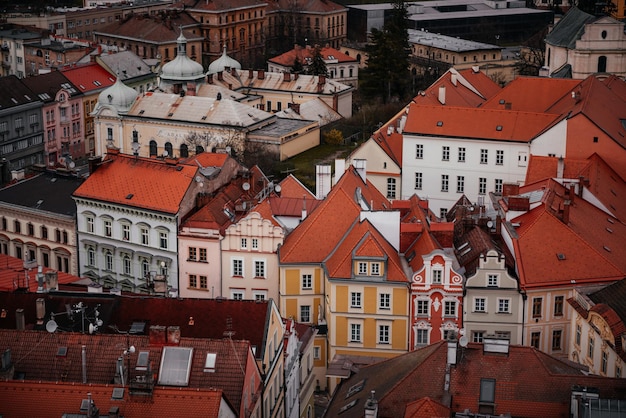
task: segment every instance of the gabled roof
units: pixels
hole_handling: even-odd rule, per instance
[[[4,110],[12,107],[19,106],[31,103],[36,103],[40,100],[35,92],[34,92],[19,78],[13,75],[2,77],[0,77],[0,91],[3,91],[0,95],[0,109]]]
[[[445,88],[445,106],[472,107],[478,107],[501,90],[501,87],[490,78],[482,72],[471,69],[467,69],[458,71],[452,67],[424,91],[420,92],[414,97],[413,101],[419,104],[442,105],[439,99],[440,90],[441,86]]]
[[[125,418],[140,418],[148,416],[155,418],[169,418],[175,416],[200,416],[208,418],[220,418],[220,410],[223,394],[223,390],[212,388],[171,388],[163,386],[156,387],[150,402],[145,402],[144,396],[132,401],[113,399],[112,394],[115,386],[107,384],[83,384],[75,382],[69,383],[20,380],[7,381],[1,380],[0,385],[0,398],[3,399],[2,410],[8,416],[52,416],[59,417],[72,414],[82,413],[84,418],[85,411],[80,411],[81,402],[87,398],[89,392],[93,402],[100,412],[100,416],[105,416],[112,408],[117,407]],[[129,397],[127,388],[123,395]]]
[[[425,397],[406,405],[406,410],[403,418],[421,418],[444,417],[450,416],[451,413],[450,408],[428,397]]]
[[[387,282],[407,282],[408,280],[403,270],[398,252],[367,219],[360,221],[357,220],[345,234],[330,256],[324,260],[329,279],[353,279],[353,262],[354,257],[376,259],[386,261],[386,269],[385,274]],[[354,280],[358,280],[357,276]]]
[[[46,73],[31,77],[27,77],[22,80],[36,95],[39,99],[45,103],[56,101],[56,94],[62,89],[68,91],[71,97],[75,97],[81,95],[77,88],[66,78],[63,72],[57,71],[51,71],[50,73]]]
[[[132,80],[139,77],[152,76],[156,77],[144,60],[130,50],[125,50],[114,53],[109,53],[101,54],[100,57],[101,62],[106,66],[110,73],[121,79],[123,81]]]
[[[559,111],[549,111],[550,107],[559,100],[565,97],[571,97],[571,93],[581,82],[581,80],[547,78],[543,77],[517,77],[480,107],[487,109],[509,109],[515,111],[520,111],[540,113],[545,112],[559,114],[563,113]]]
[[[197,166],[173,163],[162,160],[133,156],[110,151],[100,165],[74,193],[75,198],[89,199],[143,209],[171,214],[177,214],[180,208],[183,198],[191,186],[198,169]]]
[[[626,82],[612,75],[610,81],[602,81],[592,75],[583,80],[570,95],[565,95],[546,111],[553,113],[567,114],[569,119],[582,115],[587,118],[621,147],[626,149],[626,95],[624,94]]]
[[[9,256],[4,254],[0,254],[0,292],[11,292],[20,289],[26,289],[30,292],[36,292],[38,288],[37,271],[37,265],[31,268],[24,268],[24,260]],[[65,285],[79,281],[79,277],[58,270],[57,277],[60,289]],[[41,266],[44,274],[48,272],[57,271],[50,268]]]
[[[302,65],[306,66],[313,57],[314,55],[315,49],[308,45],[304,48],[296,44],[294,48],[282,54],[269,59],[268,62],[291,68],[295,64],[296,57]],[[356,58],[351,57],[329,46],[320,47],[320,53],[323,59],[327,62],[332,61],[332,62],[336,61],[339,63],[357,63]],[[321,1],[312,1],[312,3],[321,4]]]
[[[585,30],[585,25],[592,22],[597,18],[581,10],[574,6],[569,9],[569,10],[554,27],[550,33],[546,37],[545,42],[550,45],[574,49],[576,45],[576,41],[580,39]]]
[[[94,63],[89,63],[89,64],[67,67],[61,69],[64,75],[74,86],[78,88],[80,92],[85,93],[97,92],[114,84],[116,78],[98,64]]]
[[[444,341],[408,353],[361,368],[339,385],[323,417],[362,418],[364,413],[364,404],[372,392],[378,401],[378,417],[404,417],[409,405],[426,398],[443,406],[447,405],[451,393],[453,401],[450,407],[452,412],[462,412],[466,409],[477,414],[482,378],[494,379],[496,383],[495,396],[498,413],[509,413],[513,416],[544,418],[548,410],[550,416],[566,416],[570,410],[572,386],[577,385],[599,388],[601,398],[622,398],[626,385],[626,380],[584,375],[580,369],[531,347],[523,346],[510,346],[508,355],[485,352],[482,344],[471,343],[463,350],[455,367],[446,368],[448,344]],[[445,392],[446,380],[446,370],[450,370],[449,393]]]
[[[626,248],[623,244],[626,236],[626,225],[608,215],[587,201],[569,194],[569,189],[552,180],[519,188],[521,195],[537,192],[542,193],[541,204],[527,212],[511,220],[512,224],[520,224],[515,229],[518,237],[513,242],[520,280],[521,288],[571,285],[572,281],[576,283],[608,283],[626,276]],[[565,200],[570,200],[569,210],[565,208]]]
[[[561,116],[542,113],[488,109],[422,105],[411,104],[406,124],[404,130],[404,134],[429,135],[465,138],[488,139],[502,141],[529,142],[557,120]],[[471,131],[466,128],[472,126]]]
[[[198,40],[202,38],[191,29],[199,23],[191,17],[187,12],[176,12],[170,11],[166,14],[160,13],[156,15],[139,14],[132,14],[123,19],[102,28],[94,32],[100,34],[104,34],[125,39],[140,39],[145,42],[149,42],[160,45],[169,43],[174,44],[180,34],[180,28],[183,27],[183,33],[186,39],[191,40]]]
[[[162,359],[162,354],[165,348],[163,344],[155,344],[149,335],[127,335],[113,334],[108,335],[37,331],[24,330],[20,331],[0,329],[0,338],[3,342],[3,349],[10,348],[15,371],[22,374],[25,381],[71,382],[79,383],[83,381],[82,346],[86,352],[87,382],[100,385],[111,384],[115,379],[117,360],[129,344],[135,347],[135,353],[129,354],[127,360],[131,366],[130,376],[143,373],[135,370],[139,354],[143,351],[149,352],[148,357],[152,373],[158,374]],[[228,400],[238,411],[241,402],[245,383],[245,371],[250,345],[248,341],[219,338],[189,338],[181,337],[178,343],[169,346],[193,348],[188,384],[170,385],[175,386],[197,388],[220,388]],[[216,366],[214,371],[210,373],[203,372],[207,353],[216,353]],[[59,347],[67,347],[65,355],[58,355]]]
[[[279,251],[281,263],[321,263],[336,246],[338,241],[358,217],[363,205],[370,206],[369,210],[382,210],[391,208],[390,202],[369,182],[365,182],[353,166],[350,166],[317,209],[307,216],[305,220],[287,236]],[[311,239],[311,237],[324,237],[324,239]]]
[[[10,185],[4,188],[0,189],[0,202],[34,210],[48,212],[73,218],[76,216],[76,205],[72,197],[75,190],[83,183],[83,179],[76,177],[59,175],[49,172],[45,172]]]
[[[377,130],[373,132],[371,139],[373,141],[400,167],[402,166],[402,160],[403,138],[402,134],[398,131],[398,127],[402,125],[403,117],[405,120],[409,110],[408,106],[401,110]]]
[[[275,114],[280,118],[295,119],[319,121],[322,126],[338,120],[343,117],[322,100],[319,98],[314,98],[298,105],[300,110],[296,111],[293,107],[286,108]]]

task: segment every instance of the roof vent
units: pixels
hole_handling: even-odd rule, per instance
[[[566,259],[566,258],[565,254],[561,253],[557,253],[557,256],[558,260],[562,260],[561,261]]]
[[[496,128],[497,131],[502,131],[503,128],[502,125],[497,125]]]
[[[127,195],[126,198],[128,200],[132,199],[134,195],[131,193]]]
[[[438,128],[439,127],[443,126],[443,121],[438,121],[437,124]]]

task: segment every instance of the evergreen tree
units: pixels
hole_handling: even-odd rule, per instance
[[[304,72],[304,68],[298,56],[296,56],[293,66],[291,68],[291,72],[300,74]]]
[[[316,45],[313,51],[313,55],[310,63],[308,66],[308,74],[313,75],[324,76],[328,76],[328,71],[321,52],[321,47],[318,45]]]
[[[385,23],[382,31],[373,29],[370,40],[365,50],[368,54],[367,67],[360,72],[361,76],[360,87],[365,97],[371,98],[376,97],[382,98],[385,103],[395,98],[402,100],[410,94],[410,76],[409,63],[410,47],[408,39],[407,21],[408,15],[406,3],[402,0],[396,0],[391,14]]]

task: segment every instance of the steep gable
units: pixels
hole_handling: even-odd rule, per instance
[[[115,80],[114,76],[110,74],[101,66],[95,63],[91,63],[84,65],[67,67],[62,69],[61,70],[64,76],[76,87],[83,93],[90,93],[99,91],[114,84]]]
[[[595,20],[595,17],[581,10],[576,7],[572,7],[554,27],[550,33],[546,37],[545,41],[547,44],[571,49],[575,48],[576,42],[581,37],[584,32],[585,25]]]
[[[452,68],[445,73],[435,82],[424,91],[419,92],[413,99],[414,103],[429,105],[441,105],[461,107],[470,107],[475,108],[480,106],[484,103],[491,97],[498,93],[501,89],[493,80],[480,71],[476,71],[469,69],[458,71]]]

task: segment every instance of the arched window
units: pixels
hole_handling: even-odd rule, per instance
[[[94,248],[93,247],[89,247],[87,250],[87,265],[92,267],[96,265],[96,252]]]
[[[188,147],[186,144],[182,144],[180,147],[180,156],[181,158],[185,158],[189,156]]]
[[[150,154],[148,154],[152,157],[153,156],[157,156],[157,144],[155,140],[151,140],[149,146],[149,150]]]
[[[600,56],[598,59],[598,63],[597,72],[602,73],[606,72],[607,64],[607,57],[605,56]]]
[[[165,145],[165,152],[168,154],[165,154],[169,157],[173,157],[173,148],[171,143],[170,142],[166,142]]]
[[[204,148],[200,145],[196,145],[196,154],[199,154],[204,152]]]

